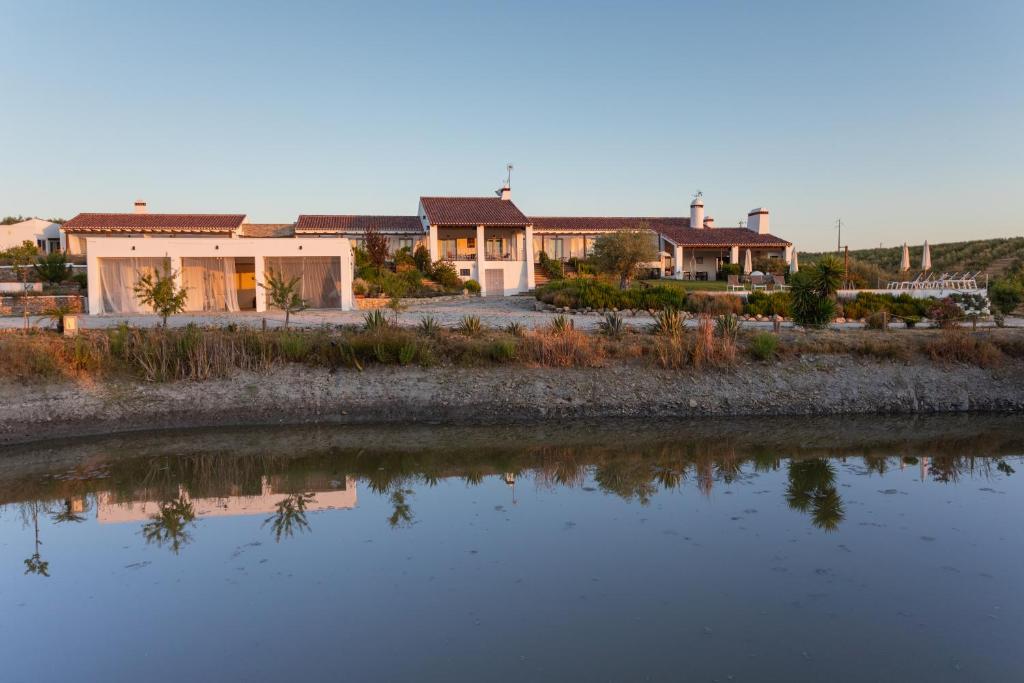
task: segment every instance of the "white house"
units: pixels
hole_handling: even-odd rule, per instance
[[[31,242],[42,252],[49,253],[65,250],[65,237],[61,230],[60,224],[37,218],[32,218],[20,222],[8,225],[0,225],[0,251],[19,245],[26,241]]]

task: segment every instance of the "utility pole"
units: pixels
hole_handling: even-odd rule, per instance
[[[837,231],[837,253],[840,253],[842,250],[841,243],[842,245],[841,238],[841,219],[837,219],[836,223]]]
[[[845,247],[844,258],[844,288],[849,288],[849,250],[848,245]]]

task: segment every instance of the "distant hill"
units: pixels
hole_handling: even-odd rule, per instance
[[[1024,237],[978,240],[930,245],[933,271],[950,272],[969,270],[982,270],[993,278],[1012,268],[1019,268],[1024,261]],[[897,247],[854,250],[850,251],[851,262],[855,264],[851,269],[861,271],[868,282],[878,279],[895,279],[898,273],[902,254],[902,245]],[[923,245],[909,246],[911,266],[911,272],[919,272]],[[824,254],[820,253],[801,253],[799,257],[801,264],[814,262]]]

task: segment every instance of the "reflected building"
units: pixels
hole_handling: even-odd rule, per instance
[[[294,488],[289,486],[287,491],[275,485],[274,477],[262,476],[258,493],[236,493],[224,495],[193,497],[184,485],[180,486],[178,493],[180,499],[191,503],[197,519],[212,517],[262,515],[275,513],[282,499],[294,493]],[[109,491],[96,493],[96,517],[99,523],[112,524],[145,521],[159,512],[161,502],[141,492],[139,496],[124,497]],[[302,492],[312,494],[305,506],[305,512],[335,509],[354,509],[358,503],[355,478],[347,477],[343,480],[334,480],[330,482],[319,482],[319,486],[304,488]]]

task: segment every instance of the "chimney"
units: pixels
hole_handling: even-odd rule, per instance
[[[770,233],[769,211],[765,208],[757,208],[752,210],[748,213],[747,228],[752,231],[762,235]]]
[[[140,200],[136,200],[134,203],[134,214],[147,214],[147,205],[146,201]]]
[[[704,217],[703,227],[707,229],[712,229],[715,227],[714,224],[715,219],[710,216]]]
[[[503,200],[510,200],[511,196],[511,192],[509,183],[505,182],[502,188],[496,191],[495,194]]]
[[[704,204],[700,196],[694,199],[690,206],[690,227],[696,229],[704,229]]]

